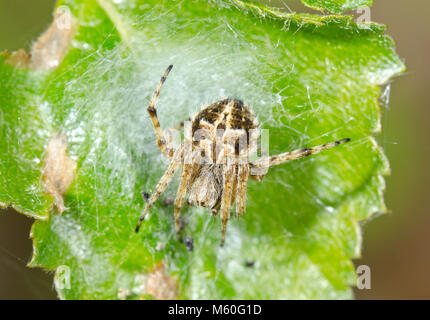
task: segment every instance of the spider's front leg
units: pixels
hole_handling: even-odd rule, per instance
[[[155,191],[150,198],[143,212],[140,217],[135,230],[137,234],[143,221],[146,215],[149,211],[153,204],[164,191],[172,179],[176,170],[182,162],[183,157],[184,153],[184,146],[182,143],[175,152],[169,165],[167,169],[159,181],[156,187]]]
[[[221,210],[222,228],[222,233],[221,246],[225,245],[224,244],[227,224],[230,217],[230,211],[232,203],[234,183],[234,180],[237,176],[236,169],[236,165],[228,164],[224,164],[223,171],[223,190],[221,202],[221,207],[220,212]]]
[[[166,70],[159,83],[147,109],[153,126],[156,134],[157,144],[161,152],[169,159],[173,157],[174,150],[167,147],[167,142],[164,136],[160,123],[158,119],[156,108],[156,104],[162,87],[167,77],[173,66],[174,65],[170,65]]]
[[[273,156],[261,158],[251,163],[251,177],[256,180],[261,181],[265,174],[257,173],[261,170],[266,170],[270,167],[282,164],[282,163],[312,155],[350,141],[350,139],[348,138],[310,148],[303,148]]]
[[[256,181],[261,182],[267,173],[270,166],[269,157],[265,156],[263,156],[263,157],[251,163],[249,163],[249,178]]]

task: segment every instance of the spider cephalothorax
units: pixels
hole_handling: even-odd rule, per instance
[[[157,143],[162,153],[170,159],[170,164],[157,185],[155,191],[148,201],[136,227],[136,232],[155,201],[166,188],[178,167],[182,165],[183,169],[177,195],[174,203],[175,225],[178,236],[180,239],[180,210],[188,193],[188,204],[209,208],[214,216],[220,213],[222,221],[222,235],[221,246],[224,242],[227,222],[229,221],[231,208],[235,203],[237,215],[241,215],[245,212],[246,192],[248,177],[261,182],[268,168],[287,161],[307,156],[349,141],[345,139],[311,148],[306,148],[280,154],[275,156],[263,157],[252,162],[249,161],[249,155],[256,151],[257,141],[259,134],[258,123],[250,108],[240,100],[228,98],[219,100],[203,108],[193,119],[188,135],[186,131],[184,142],[175,150],[168,144],[158,121],[156,110],[156,102],[162,86],[172,66],[168,66],[149,104],[148,111],[156,133]]]

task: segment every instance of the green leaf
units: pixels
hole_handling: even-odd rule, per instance
[[[332,13],[340,14],[345,11],[365,7],[371,6],[373,4],[373,0],[301,0],[303,4],[311,8],[322,11],[326,10]]]
[[[68,49],[58,68],[51,68],[63,55],[52,48],[43,63],[31,59],[27,68],[14,66],[13,57],[1,56],[0,202],[38,219],[32,229],[34,252],[30,265],[57,271],[56,286],[60,297],[68,299],[162,298],[205,299],[350,298],[356,272],[350,259],[359,256],[361,241],[359,222],[386,210],[383,200],[384,175],[388,173],[387,161],[374,139],[380,128],[379,86],[405,69],[394,51],[392,39],[384,35],[384,26],[371,23],[359,27],[349,17],[282,14],[272,9],[241,1],[107,1],[62,0],[59,4],[63,20],[55,21],[50,33],[37,42],[48,48],[59,39],[71,38]],[[192,253],[175,237],[172,205],[167,204],[175,195],[178,183],[176,178],[152,209],[139,234],[132,231],[145,204],[140,191],[152,192],[168,164],[158,149],[146,108],[164,70],[171,62],[175,66],[162,89],[158,105],[158,114],[163,128],[172,127],[199,111],[201,107],[224,96],[240,97],[255,111],[263,129],[269,129],[271,155],[349,137],[351,142],[317,155],[273,167],[262,182],[249,181],[246,214],[229,222],[225,247],[220,247],[220,219],[201,208],[183,208],[181,217],[186,223],[184,234],[195,239]],[[72,27],[67,29],[67,10],[72,14]],[[58,199],[64,199],[66,209],[62,214]],[[50,163],[53,154],[64,161]],[[48,192],[49,186],[58,192]]]
[[[10,206],[23,213],[39,219],[47,219],[49,212],[45,209],[49,206],[50,200],[42,191],[40,183],[40,169],[41,155],[44,150],[43,142],[49,137],[50,125],[39,106],[42,102],[38,93],[42,90],[41,85],[44,77],[39,74],[29,72],[23,69],[15,68],[5,64],[6,54],[0,54],[0,72],[1,76],[0,83],[0,149],[2,153],[0,164],[0,206],[5,207]]]

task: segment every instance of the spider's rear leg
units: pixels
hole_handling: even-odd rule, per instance
[[[211,216],[215,217],[217,216],[220,209],[221,203],[221,201],[218,201],[216,205],[212,208],[211,209]]]
[[[166,70],[159,83],[147,109],[153,126],[156,134],[157,144],[161,152],[168,158],[172,158],[174,151],[173,149],[167,147],[167,142],[164,136],[160,123],[158,119],[156,108],[156,104],[162,87],[169,73],[173,66],[174,65],[170,65]]]
[[[150,198],[143,212],[140,217],[135,230],[137,234],[143,221],[146,215],[149,211],[153,204],[158,198],[165,190],[167,186],[173,178],[175,172],[181,163],[183,158],[184,148],[181,144],[175,152],[171,161],[167,169],[159,181],[156,187],[155,191]]]
[[[222,233],[221,246],[225,245],[224,244],[227,224],[230,217],[230,211],[232,203],[233,195],[234,184],[234,180],[236,177],[236,165],[225,165],[223,175],[223,192],[221,202],[221,209],[222,229]]]
[[[237,177],[236,206],[236,214],[239,216],[243,215],[245,211],[246,205],[246,200],[247,182],[249,174],[249,168],[248,164],[240,164],[238,167]]]
[[[193,165],[191,164],[184,164],[183,171],[181,176],[181,180],[178,189],[174,205],[175,207],[174,211],[175,219],[175,227],[178,238],[178,240],[181,240],[180,229],[181,231],[180,216],[180,210],[181,210],[186,193],[189,180],[191,176],[192,172]]]

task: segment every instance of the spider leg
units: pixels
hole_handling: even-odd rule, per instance
[[[237,186],[236,207],[236,212],[238,216],[242,216],[245,211],[246,203],[246,198],[247,182],[249,174],[249,168],[248,164],[242,164],[238,166],[237,179]]]
[[[179,240],[181,238],[180,233],[180,210],[181,210],[186,193],[189,180],[191,176],[192,172],[193,165],[191,164],[184,164],[183,172],[182,172],[180,185],[179,185],[175,201],[175,207],[174,211],[175,219],[175,224],[176,232]]]
[[[224,165],[223,180],[223,192],[221,202],[221,209],[222,229],[222,233],[221,246],[224,245],[226,230],[227,223],[230,217],[230,211],[232,203],[233,191],[234,179],[236,176],[236,165],[228,165]]]
[[[249,176],[249,178],[255,181],[261,182],[265,176],[265,174],[257,175],[255,175],[251,173]]]
[[[324,150],[332,148],[339,145],[350,141],[350,138],[336,141],[318,146],[310,148],[304,148],[295,150],[295,151],[283,153],[275,156],[272,156],[267,159],[259,159],[251,163],[251,167],[256,168],[262,168],[268,166],[270,167],[278,165],[288,161],[297,159],[318,153]]]
[[[168,158],[172,158],[174,151],[173,149],[167,147],[167,142],[163,134],[157,114],[156,108],[156,104],[162,87],[169,73],[173,66],[174,65],[170,65],[166,70],[159,83],[147,109],[153,126],[155,131],[157,140],[157,144],[161,152]]]
[[[140,217],[135,230],[137,234],[141,225],[146,215],[149,211],[153,204],[158,198],[165,190],[167,186],[170,182],[173,177],[175,172],[181,163],[183,157],[184,149],[182,143],[175,152],[171,161],[167,169],[159,181],[156,187],[155,191],[150,198],[145,208]]]
[[[211,207],[211,216],[215,217],[216,216],[217,216],[221,206],[221,200],[219,200],[215,205],[212,209]]]

